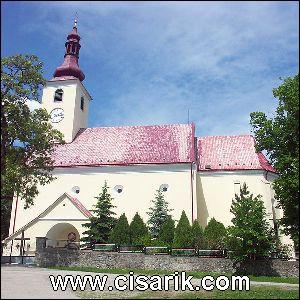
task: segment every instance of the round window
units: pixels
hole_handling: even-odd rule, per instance
[[[169,188],[169,185],[167,184],[162,184],[160,187],[160,191],[163,192],[167,192]]]
[[[75,186],[72,188],[72,192],[78,194],[79,194],[80,190],[81,189],[77,186]]]
[[[114,188],[115,191],[120,194],[120,192],[121,194],[123,190],[123,186],[121,185],[116,185]]]

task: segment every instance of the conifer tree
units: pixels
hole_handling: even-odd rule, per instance
[[[204,232],[205,246],[209,249],[223,249],[227,232],[225,226],[220,222],[216,221],[216,219],[212,218],[209,222],[207,226],[205,227]]]
[[[146,225],[138,213],[136,213],[130,225],[130,235],[131,243],[135,245],[140,243],[141,238],[148,235],[149,234],[148,229]]]
[[[171,216],[168,216],[167,220],[166,221],[162,226],[160,231],[158,235],[158,240],[163,243],[167,246],[171,247],[174,239],[175,225],[175,223]]]
[[[164,198],[164,196],[160,190],[157,190],[154,201],[153,199],[152,201],[153,205],[154,206],[149,209],[150,211],[146,213],[150,216],[149,217],[148,224],[150,228],[150,232],[153,237],[156,239],[162,226],[166,221],[169,215],[169,212],[173,210],[168,208],[168,203]]]
[[[102,186],[102,191],[99,195],[95,197],[97,201],[96,205],[94,205],[95,209],[93,211],[92,209],[93,215],[90,219],[90,222],[82,225],[89,229],[82,234],[87,235],[82,238],[82,242],[86,242],[91,244],[96,243],[107,243],[109,236],[110,232],[114,226],[116,221],[115,216],[114,218],[115,213],[112,209],[115,207],[112,203],[113,198],[111,196],[108,192],[109,186],[108,188],[106,180],[103,187]]]
[[[130,244],[130,229],[127,217],[126,217],[125,213],[123,213],[118,220],[114,228],[113,229],[110,234],[109,241],[109,242],[114,243],[120,245],[126,245]]]
[[[236,194],[231,207],[231,212],[234,216],[232,220],[233,226],[228,227],[228,233],[227,242],[229,249],[233,251],[231,256],[236,261],[244,261],[248,259],[254,259],[261,257],[268,256],[272,250],[272,240],[271,233],[266,217],[265,207],[260,195],[255,197],[249,192],[246,184],[244,183],[240,190],[240,195]]]
[[[192,237],[191,226],[184,210],[181,215],[181,217],[177,225],[175,230],[174,237],[173,247],[178,248],[187,248],[192,247]]]
[[[191,230],[192,232],[192,244],[195,249],[203,249],[204,245],[204,233],[203,228],[202,228],[197,220],[196,219],[193,223]]]

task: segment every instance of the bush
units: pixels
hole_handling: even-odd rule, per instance
[[[126,215],[123,213],[118,220],[117,223],[113,229],[110,234],[109,242],[112,243],[114,243],[120,245],[126,245],[130,244],[130,229]]]
[[[225,240],[227,232],[225,227],[222,223],[215,220],[215,218],[212,218],[209,222],[207,226],[205,228],[203,236],[204,236],[204,244],[205,248],[213,250],[216,249],[220,249],[220,250],[225,248]]]
[[[165,223],[163,225],[160,231],[158,236],[158,240],[163,244],[167,246],[171,247],[174,239],[175,223],[171,216],[169,216]]]
[[[192,241],[191,226],[187,217],[185,213],[185,211],[183,211],[180,219],[175,230],[174,237],[173,247],[176,248],[187,248],[192,247]]]
[[[203,228],[202,228],[197,220],[196,219],[193,223],[191,230],[192,232],[192,245],[196,250],[205,248],[204,245],[204,233]]]
[[[140,243],[139,239],[140,240],[143,237],[148,235],[149,234],[148,229],[146,225],[141,218],[138,213],[136,213],[130,225],[130,236],[131,244],[135,245],[139,245]]]
[[[154,238],[149,234],[144,236],[143,236],[138,239],[137,242],[138,244],[143,245],[146,247],[154,247],[169,246],[166,243],[156,238]]]

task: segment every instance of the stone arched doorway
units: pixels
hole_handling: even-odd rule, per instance
[[[46,246],[48,247],[52,247],[57,248],[55,247],[63,248],[67,247],[71,243],[76,245],[79,246],[80,238],[79,232],[78,231],[72,224],[66,223],[59,223],[55,225],[47,232],[46,237],[47,238],[46,242]]]

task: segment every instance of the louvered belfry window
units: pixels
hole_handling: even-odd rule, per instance
[[[62,89],[58,89],[55,91],[54,100],[56,102],[58,102],[62,101],[63,95],[63,91]]]
[[[84,109],[84,99],[82,96],[81,99],[80,105],[82,112]]]

